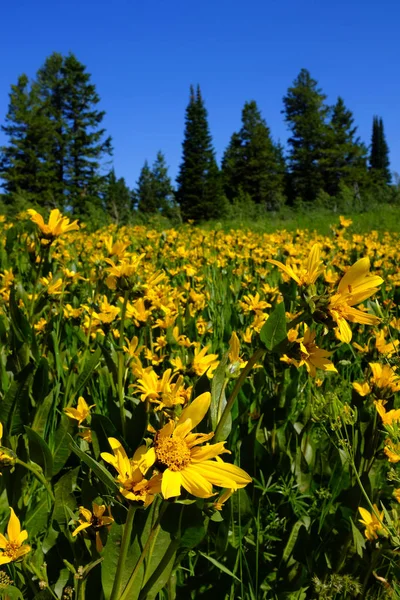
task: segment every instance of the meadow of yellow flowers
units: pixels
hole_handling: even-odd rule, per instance
[[[399,550],[400,546],[400,377],[398,371],[400,272],[398,257],[399,234],[372,231],[367,235],[352,234],[352,220],[339,217],[326,237],[304,230],[266,234],[245,230],[207,230],[190,225],[158,231],[144,226],[110,227],[93,232],[54,209],[46,219],[31,208],[12,223],[0,217],[0,510],[3,526],[0,535],[0,598],[79,600],[225,599],[400,598]]]

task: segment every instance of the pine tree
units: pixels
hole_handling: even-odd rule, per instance
[[[373,121],[371,145],[370,157],[369,158],[370,170],[374,180],[380,183],[390,184],[391,179],[389,155],[389,151],[385,136],[383,122],[382,118],[374,116]]]
[[[344,185],[351,189],[357,190],[364,185],[367,179],[367,166],[366,162],[367,150],[356,135],[357,129],[354,125],[354,120],[352,112],[346,108],[343,100],[340,96],[331,111],[331,117],[326,134],[324,151],[321,158],[320,163],[324,181],[324,191],[333,197],[339,193],[340,187]]]
[[[328,108],[325,104],[326,97],[317,86],[317,83],[306,69],[302,69],[292,86],[288,90],[287,95],[283,98],[285,119],[291,132],[291,136],[288,141],[290,146],[289,159],[291,187],[295,196],[299,196],[306,201],[313,201],[324,185],[320,162],[323,154],[327,132],[326,119],[328,112]]]
[[[112,169],[108,177],[105,193],[105,207],[107,212],[116,225],[126,224],[128,223],[133,209],[132,194],[125,182],[124,178],[117,179],[114,169]]]
[[[134,193],[138,211],[142,213],[153,214],[157,212],[158,207],[154,177],[147,160],[146,160],[141,170],[135,191]]]
[[[6,190],[12,193],[17,189],[23,193],[34,195],[41,204],[72,208],[79,215],[89,214],[95,206],[101,207],[101,196],[106,178],[101,172],[103,158],[111,153],[111,141],[100,126],[105,114],[96,108],[100,100],[84,66],[72,53],[65,57],[54,52],[39,70],[35,81],[30,86],[26,75],[19,79],[18,85],[12,87],[10,106],[4,131],[9,138],[8,143],[1,151],[1,175],[6,182],[10,182]],[[29,180],[20,176],[25,172],[30,173]],[[33,177],[36,187],[30,182]]]
[[[225,207],[225,201],[223,193],[221,176],[217,165],[207,118],[207,113],[199,86],[195,94],[193,86],[191,86],[189,103],[186,110],[186,120],[183,147],[183,156],[177,180],[178,185],[176,196],[184,220],[192,219],[196,221],[203,219],[219,218],[223,214]]]
[[[162,214],[168,218],[176,218],[178,212],[178,208],[176,204],[174,192],[171,180],[168,174],[168,169],[164,154],[160,151],[159,151],[153,164],[152,169],[153,182],[157,208]]]
[[[230,143],[224,155],[222,163],[222,170],[226,196],[231,201],[238,196],[240,189],[242,194],[248,194],[255,203],[270,208],[276,208],[281,202],[283,195],[283,189],[284,167],[282,149],[275,146],[271,138],[270,131],[262,117],[255,101],[245,103],[242,113],[242,126],[239,132],[232,135]]]
[[[22,194],[26,199],[26,203],[40,203],[44,205],[52,205],[51,172],[47,161],[49,124],[45,117],[34,91],[30,89],[28,77],[23,75],[18,78],[17,84],[11,86],[10,98],[8,110],[2,130],[9,140],[9,144],[0,148],[0,175],[4,181],[3,185],[6,192],[4,199],[7,204],[13,204],[16,196]]]

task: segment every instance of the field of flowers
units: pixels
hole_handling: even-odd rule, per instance
[[[206,231],[190,225],[159,231],[140,226],[107,228],[93,233],[54,210],[46,220],[32,209],[12,223],[0,216],[0,598],[50,600],[298,599],[399,598],[400,500],[400,377],[397,373],[400,320],[397,304],[400,296],[399,233],[353,234],[351,220],[337,219],[326,237],[303,230],[266,234],[247,231]]]

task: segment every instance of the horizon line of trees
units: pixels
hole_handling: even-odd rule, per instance
[[[33,81],[23,74],[11,88],[8,111],[1,128],[8,142],[0,148],[0,177],[3,182],[2,207],[9,212],[17,212],[29,205],[66,210],[83,219],[93,220],[106,217],[119,224],[128,223],[137,212],[143,216],[160,215],[173,220],[199,220],[217,219],[243,211],[248,214],[255,208],[259,212],[277,210],[285,204],[334,207],[340,198],[350,206],[362,206],[363,198],[373,194],[390,201],[397,197],[398,187],[392,185],[388,147],[382,117],[373,116],[371,142],[369,149],[358,137],[353,115],[340,96],[332,107],[326,103],[326,97],[307,69],[302,69],[284,97],[282,114],[290,132],[287,155],[281,144],[275,142],[255,100],[247,101],[242,110],[240,130],[233,133],[219,166],[217,162],[201,87],[190,86],[189,102],[186,109],[182,159],[174,190],[164,154],[159,151],[152,165],[145,161],[135,188],[131,191],[122,177],[118,178],[111,164],[112,142],[102,125],[105,113],[98,108],[100,98],[85,66],[71,53],[66,56],[53,52],[38,71]]]

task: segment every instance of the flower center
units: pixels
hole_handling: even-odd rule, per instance
[[[16,558],[17,552],[20,546],[17,542],[8,542],[4,552],[4,554],[14,560]]]
[[[182,471],[190,462],[190,450],[185,442],[182,438],[176,437],[177,438],[172,437],[158,436],[155,442],[155,448],[157,460],[158,462],[167,467],[172,471]]]

